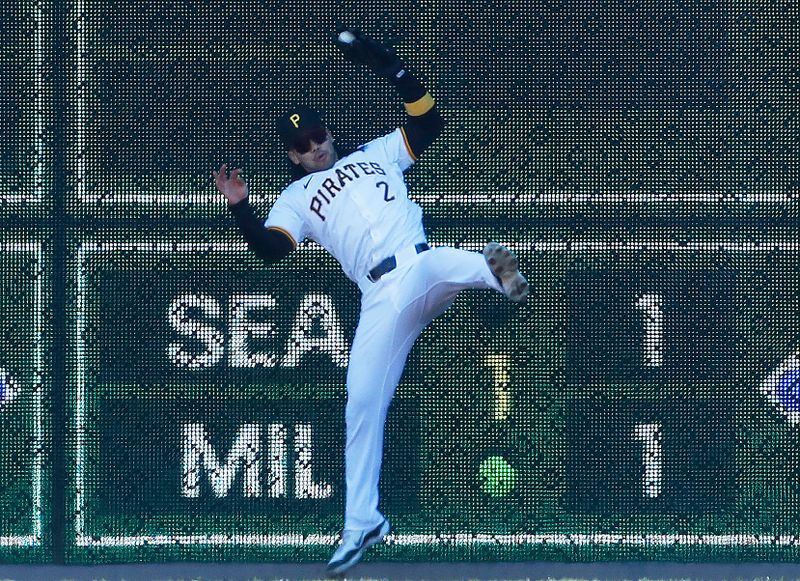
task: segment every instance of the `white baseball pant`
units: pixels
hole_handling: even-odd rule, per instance
[[[489,268],[482,254],[448,247],[436,247],[419,254],[409,251],[398,254],[398,267],[384,275],[375,283],[363,282],[361,312],[351,351],[347,379],[345,469],[346,485],[345,530],[360,530],[374,528],[384,518],[378,509],[379,497],[378,487],[382,460],[385,422],[390,403],[400,380],[409,353],[416,339],[427,325],[450,306],[459,292],[466,289],[494,289],[502,293],[502,287]]]

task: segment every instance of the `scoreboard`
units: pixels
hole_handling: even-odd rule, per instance
[[[498,554],[512,557],[775,555],[795,542],[793,473],[800,369],[797,358],[798,261],[797,242],[735,243],[710,239],[691,243],[670,242],[644,234],[629,240],[529,241],[552,234],[529,229],[510,237],[530,275],[534,298],[521,308],[487,292],[466,294],[420,337],[390,415],[381,498],[396,527],[386,555]],[[76,553],[122,558],[227,555],[311,558],[336,540],[343,503],[343,405],[348,348],[357,319],[354,291],[322,249],[306,243],[293,258],[268,269],[260,268],[240,241],[214,241],[212,232],[198,234],[198,241],[97,237],[76,242],[74,518]],[[443,227],[431,237],[439,244],[449,244],[463,234]]]
[[[322,108],[342,150],[391,130],[404,120],[399,100],[387,86],[341,59],[329,40],[338,23],[356,26],[393,43],[434,94],[448,122],[444,133],[408,174],[411,195],[423,208],[430,243],[479,251],[489,239],[513,248],[532,287],[529,302],[519,306],[490,291],[467,291],[418,338],[389,413],[380,504],[394,530],[368,559],[710,560],[797,559],[800,542],[800,257],[796,94],[797,6],[759,0],[589,4],[571,0],[538,3],[410,0],[384,8],[364,5],[360,14],[312,2],[145,2],[105,0],[55,3],[15,0],[0,34],[0,70],[4,72],[0,148],[0,300],[4,310],[0,354],[0,559],[7,562],[209,560],[319,561],[328,557],[343,525],[345,375],[359,308],[358,290],[323,249],[307,240],[286,260],[266,267],[248,250],[212,184],[211,171],[223,163],[244,168],[254,204],[263,217],[290,175],[271,124],[279,111],[297,101]]]

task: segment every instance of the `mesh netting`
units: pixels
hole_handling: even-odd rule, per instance
[[[359,291],[320,247],[310,242],[269,268],[248,251],[210,177],[222,162],[243,170],[262,218],[290,178],[290,165],[273,129],[276,115],[295,103],[319,108],[344,152],[405,122],[400,100],[387,82],[344,60],[331,41],[338,26],[349,25],[389,43],[432,92],[448,124],[407,176],[411,197],[423,208],[430,243],[479,250],[491,239],[514,249],[531,284],[531,299],[519,306],[490,291],[466,291],[416,342],[389,415],[380,498],[394,532],[373,554],[386,559],[796,559],[799,530],[800,306],[798,251],[798,5],[791,2],[700,0],[578,2],[574,0],[358,3],[214,1],[18,3],[0,15],[0,178],[2,342],[0,352],[0,558],[11,561],[66,560],[87,562],[193,559],[314,561],[327,557],[343,525],[345,376],[359,309]]]

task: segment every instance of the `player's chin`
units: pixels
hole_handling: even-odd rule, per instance
[[[324,171],[334,166],[335,160],[333,156],[327,153],[324,155],[314,159],[306,164],[305,169],[310,172]]]

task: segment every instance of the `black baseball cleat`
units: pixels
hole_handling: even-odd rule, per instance
[[[490,242],[483,248],[483,254],[491,271],[500,282],[504,292],[509,299],[516,302],[523,302],[527,299],[530,289],[527,281],[524,276],[520,273],[517,258],[511,251],[501,244]]]
[[[384,540],[390,529],[390,522],[385,519],[373,529],[354,531],[344,530],[341,543],[334,553],[327,567],[327,574],[334,576],[340,576],[361,560],[366,549]]]

